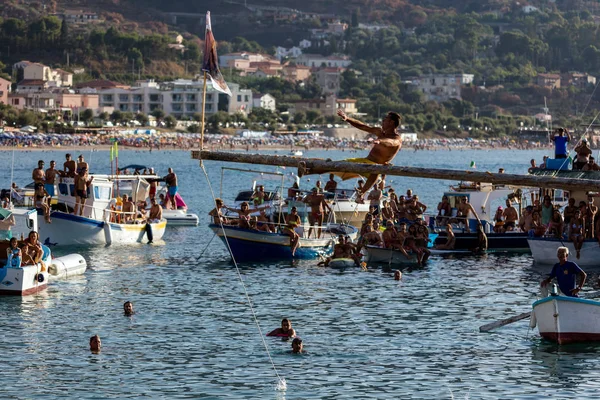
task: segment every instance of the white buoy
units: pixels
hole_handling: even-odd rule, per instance
[[[81,275],[86,271],[87,267],[87,262],[81,255],[77,254],[71,254],[66,256],[54,258],[48,269],[51,278],[64,278],[77,275]]]

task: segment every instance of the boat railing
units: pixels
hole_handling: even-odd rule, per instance
[[[116,223],[126,223],[136,221],[135,217],[139,211],[125,211],[108,208],[96,207],[98,206],[81,203],[78,205],[79,211],[82,207],[85,210],[92,210],[89,212],[82,212],[79,215],[94,219]],[[64,201],[56,204],[61,205],[65,208],[59,211],[71,214],[70,209],[75,209],[75,205]],[[126,218],[129,216],[134,217],[130,219]]]
[[[240,218],[225,217],[226,221],[223,225],[225,227],[241,227],[255,231],[267,233],[276,233],[283,234],[293,226],[291,224],[285,223],[270,222],[258,221],[254,218],[250,218],[250,220],[246,226],[240,224]],[[316,225],[311,226],[310,224],[305,223],[295,226],[294,230],[302,239],[308,239],[308,233],[311,228],[315,231],[315,238],[318,233],[318,229],[322,229],[322,234],[327,234],[332,237],[337,237],[340,233],[335,233],[330,231],[332,225],[324,221],[324,225],[320,226]],[[268,227],[268,230],[260,228],[264,226]]]

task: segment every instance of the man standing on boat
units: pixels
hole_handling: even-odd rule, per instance
[[[318,225],[318,228],[315,228],[317,238],[321,239],[321,234],[322,232],[321,227],[323,223],[324,219],[324,209],[327,208],[331,214],[332,210],[331,207],[326,203],[325,198],[323,194],[318,192],[318,187],[313,187],[311,194],[307,195],[303,202],[309,204],[311,211],[308,217],[310,226],[308,234],[308,238],[310,238],[314,225]]]
[[[168,193],[171,205],[173,210],[177,210],[175,196],[177,193],[178,187],[177,176],[174,172],[172,168],[168,168],[168,174],[164,178],[168,188]]]
[[[540,286],[544,287],[555,278],[561,291],[565,296],[576,297],[581,290],[587,278],[587,274],[575,263],[567,260],[569,253],[569,249],[566,247],[559,247],[557,250],[557,255],[559,262],[555,264],[548,278],[542,281]],[[577,278],[580,277],[580,282],[577,286]]]
[[[553,138],[552,136],[552,141],[554,141],[555,149],[555,159],[566,159],[568,156],[567,143],[570,142],[571,136],[565,128],[558,128],[555,132]]]
[[[45,180],[44,161],[39,159],[38,163],[38,167],[33,170],[32,173],[32,180],[36,183],[41,183],[43,184]]]
[[[48,194],[48,204],[50,207],[52,198],[55,196],[55,188],[56,178],[59,172],[55,167],[56,163],[53,159],[50,163],[50,167],[45,172],[45,181],[44,183],[45,189]]]
[[[344,111],[340,109],[336,112],[343,120],[356,128],[377,136],[377,139],[372,142],[373,146],[369,154],[366,158],[355,158],[344,160],[349,162],[386,165],[391,165],[392,161],[402,146],[402,141],[397,129],[401,121],[401,116],[397,113],[393,112],[389,112],[382,122],[381,127],[372,127],[358,120],[348,117]],[[366,183],[357,193],[357,202],[361,202],[363,196],[375,183],[379,179],[379,174],[368,174]],[[298,169],[298,177],[308,174],[321,174],[327,171],[314,169],[308,170],[304,161],[300,161]],[[359,176],[358,174],[341,172],[333,173],[339,176],[344,180],[355,178]]]
[[[63,172],[62,170],[61,176],[71,177],[75,177],[75,173],[77,166],[75,161],[71,159],[71,154],[67,153],[65,157],[67,159],[66,160],[63,165]]]

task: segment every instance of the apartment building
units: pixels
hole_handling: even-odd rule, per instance
[[[475,75],[469,74],[434,74],[432,75],[422,76],[413,82],[416,86],[418,90],[424,94],[427,101],[435,101],[442,102],[451,99],[456,99],[461,100],[461,91],[462,87],[472,83]]]

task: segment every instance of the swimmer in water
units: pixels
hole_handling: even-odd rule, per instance
[[[288,337],[293,337],[297,336],[295,331],[292,327],[292,325],[291,321],[286,318],[283,318],[281,324],[281,328],[278,328],[274,330],[267,334],[267,336]]]
[[[291,345],[292,349],[292,353],[298,354],[299,353],[303,353],[303,342],[301,338],[294,338]]]
[[[130,316],[134,314],[135,313],[133,305],[134,304],[130,301],[128,301],[124,303],[124,315],[126,316]]]
[[[89,342],[90,344],[90,351],[96,354],[100,352],[101,348],[101,340],[99,336],[97,335],[95,335],[91,337]]]

